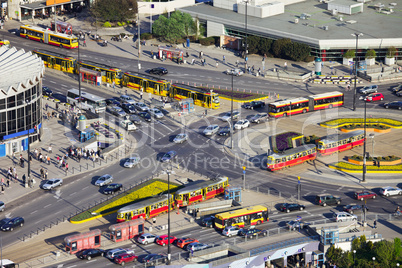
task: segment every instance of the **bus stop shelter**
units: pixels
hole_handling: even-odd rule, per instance
[[[115,242],[119,242],[131,239],[135,237],[137,235],[144,233],[144,225],[145,221],[142,217],[137,219],[133,220],[116,224],[110,226],[109,229],[111,232],[111,239]]]
[[[74,254],[79,251],[86,249],[97,248],[101,246],[101,230],[97,229],[90,231],[65,237],[64,242],[65,242],[66,252],[69,252],[70,254]]]
[[[82,82],[86,82],[91,84],[99,86],[101,85],[102,77],[101,72],[81,67],[79,68],[80,72],[80,78]]]
[[[183,50],[171,48],[172,47],[159,46],[158,49],[158,55],[160,59],[170,59],[179,63],[182,62],[183,62],[183,57],[184,53]]]

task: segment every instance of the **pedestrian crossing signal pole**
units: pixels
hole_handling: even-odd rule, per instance
[[[243,190],[247,189],[245,188],[246,174],[246,166],[243,166]]]
[[[300,201],[301,195],[301,179],[299,175],[298,178],[297,191],[298,201]]]

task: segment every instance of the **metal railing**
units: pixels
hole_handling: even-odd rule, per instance
[[[320,241],[320,237],[321,236],[317,235],[315,236],[305,237],[288,240],[278,243],[270,245],[265,246],[257,249],[250,250],[250,256],[254,256],[260,254],[264,252],[270,251],[282,248],[303,243],[315,241]]]

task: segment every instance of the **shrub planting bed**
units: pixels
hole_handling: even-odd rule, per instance
[[[284,151],[293,148],[292,141],[293,138],[303,136],[302,134],[295,132],[284,132],[286,133],[281,133],[277,135],[271,136],[271,139],[272,147],[274,151],[275,152]]]
[[[369,173],[402,173],[402,164],[398,164],[400,165],[386,165],[378,167],[379,166],[369,166],[371,165],[366,166],[366,172]],[[363,166],[345,162],[338,162],[338,163],[327,165],[331,168],[347,172],[356,173],[361,173],[363,168]]]
[[[320,126],[330,128],[338,128],[343,127],[349,125],[359,125],[361,126],[357,128],[363,128],[364,126],[364,119],[362,118],[338,118],[340,119],[336,119],[330,120],[320,123]],[[398,128],[396,129],[402,128],[402,121],[392,119],[384,118],[367,118],[366,121],[366,127],[374,128],[374,126],[378,127],[379,129],[379,126],[384,126],[392,128]]]

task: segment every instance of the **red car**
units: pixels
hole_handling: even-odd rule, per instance
[[[118,256],[114,258],[115,263],[119,264],[123,266],[127,263],[132,262],[133,262],[137,261],[138,257],[137,255],[131,254],[126,253],[124,254],[118,255]]]
[[[178,239],[177,241],[177,245],[178,247],[183,248],[188,244],[192,243],[199,242],[199,241],[193,238],[183,237],[185,238]]]
[[[376,101],[380,101],[384,100],[384,97],[382,93],[372,93],[365,97],[365,101],[369,102]]]
[[[357,200],[359,200],[363,201],[365,199],[375,199],[377,196],[377,194],[369,191],[364,191],[360,192],[355,192],[355,194],[354,195]]]
[[[164,246],[168,244],[168,240],[170,244],[172,244],[178,239],[174,236],[170,236],[169,240],[168,237],[168,235],[163,235],[161,236],[160,236],[155,240],[158,245],[160,245]]]

